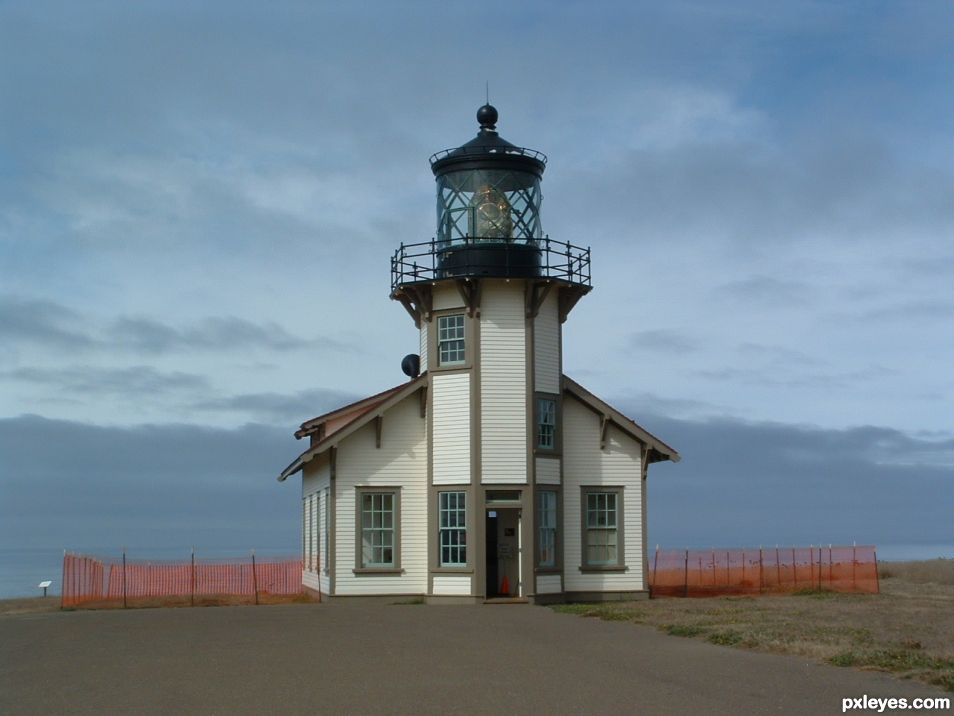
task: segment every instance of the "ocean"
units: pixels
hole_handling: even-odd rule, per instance
[[[43,590],[37,586],[41,581],[51,580],[53,585],[48,589],[48,595],[59,595],[61,591],[63,550],[56,548],[0,548],[0,599],[35,596],[42,596]],[[177,548],[157,548],[127,549],[128,559],[180,560],[184,562],[190,561],[191,547]],[[205,550],[196,548],[197,559],[246,559],[251,555],[248,549],[211,549]],[[299,556],[295,546],[256,548],[256,555],[264,557],[287,557],[294,558]],[[106,549],[91,548],[70,550],[84,555],[121,558],[122,552],[114,548]]]

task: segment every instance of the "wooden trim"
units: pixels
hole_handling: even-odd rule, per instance
[[[552,282],[528,282],[526,288],[526,304],[525,309],[527,318],[532,319],[536,318],[542,305],[553,286]]]

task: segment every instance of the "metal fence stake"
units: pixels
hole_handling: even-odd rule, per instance
[[[253,584],[255,595],[255,604],[258,605],[259,603],[258,590],[257,579],[256,566],[255,553],[253,549],[251,553],[252,567]]]
[[[128,607],[127,598],[127,589],[126,566],[126,551],[124,546],[123,551],[122,559],[123,571],[123,607],[124,609]]]

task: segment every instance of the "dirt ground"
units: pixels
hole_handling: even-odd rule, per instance
[[[954,692],[954,560],[881,565],[881,594],[855,595],[811,591],[785,596],[731,597],[696,599],[673,598],[612,605],[566,605],[555,608],[560,611],[654,626],[672,635],[696,638],[723,645],[806,657],[840,666],[886,671],[906,679],[917,679]]]

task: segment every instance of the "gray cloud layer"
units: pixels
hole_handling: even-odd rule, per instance
[[[0,543],[28,546],[171,546],[195,544],[215,547],[258,546],[297,548],[299,487],[294,482],[279,484],[273,478],[303,447],[285,431],[253,424],[229,431],[182,425],[109,428],[24,416],[0,421]],[[874,426],[841,431],[777,424],[752,424],[722,420],[700,422],[648,416],[642,423],[682,451],[683,462],[651,466],[649,508],[651,542],[673,547],[837,542],[938,543],[951,541],[950,515],[954,512],[954,439],[925,439]]]

